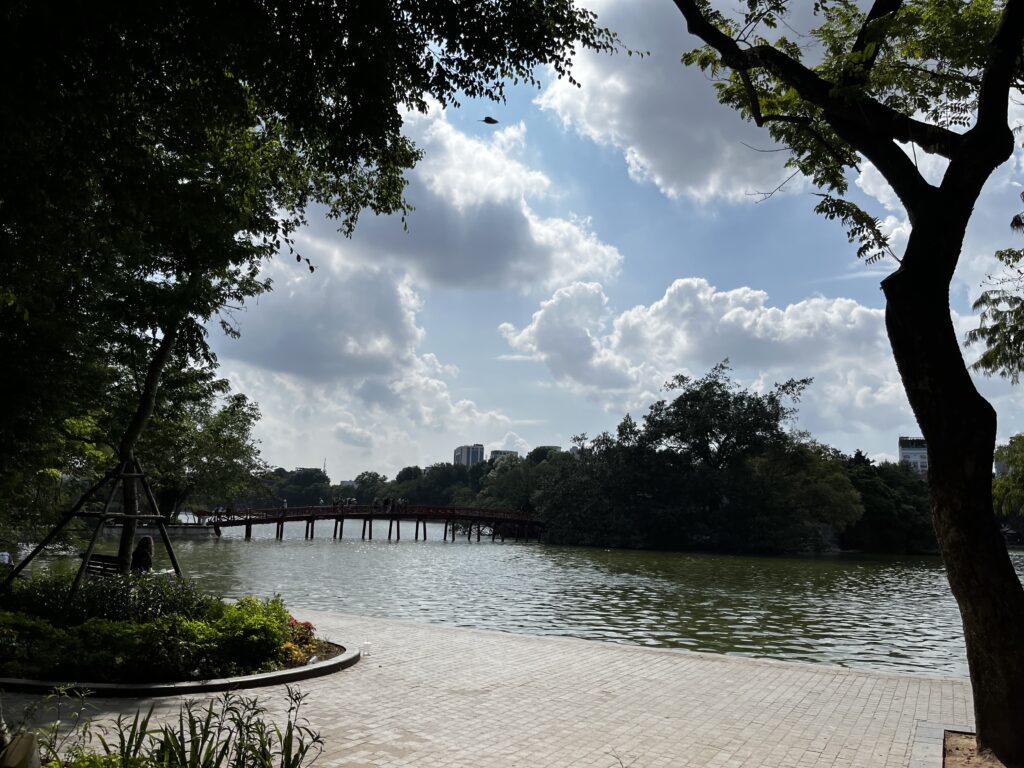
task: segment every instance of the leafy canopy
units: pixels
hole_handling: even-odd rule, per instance
[[[956,132],[970,125],[978,106],[983,72],[1004,4],[991,0],[879,0],[866,9],[853,0],[818,0],[813,7],[818,23],[807,35],[795,34],[787,22],[793,4],[780,0],[746,0],[745,9],[729,16],[713,8],[709,0],[677,0],[693,31],[709,43],[683,56],[683,61],[707,72],[714,80],[719,100],[769,132],[773,139],[791,152],[786,165],[810,179],[821,191],[816,212],[844,223],[852,242],[859,242],[858,254],[870,262],[893,254],[879,220],[846,198],[849,170],[858,168],[861,155],[866,154],[873,160],[894,158],[894,152],[907,152],[916,166],[916,151],[949,156],[961,146],[962,134]],[[1019,60],[1011,72],[1014,85],[1022,80]]]
[[[535,82],[536,67],[547,65],[567,77],[574,45],[611,51],[615,37],[570,0],[353,0],[339,1],[227,0],[198,4],[164,0],[139,5],[111,2],[76,7],[50,0],[16,0],[0,8],[0,74],[7,86],[0,118],[0,355],[10,367],[1,391],[10,408],[0,419],[0,474],[11,478],[53,461],[56,452],[32,447],[53,445],[66,421],[102,408],[111,387],[133,384],[139,408],[123,426],[128,450],[148,417],[146,404],[174,347],[187,364],[213,361],[206,340],[207,324],[218,319],[233,334],[230,312],[271,287],[259,274],[264,260],[291,247],[311,205],[323,204],[345,234],[351,234],[361,211],[405,212],[404,173],[420,156],[402,130],[403,114],[468,96],[502,99],[507,81]],[[149,362],[146,375],[120,376],[127,357]]]

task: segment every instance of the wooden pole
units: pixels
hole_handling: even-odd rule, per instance
[[[182,574],[171,541],[167,532],[163,517],[160,513],[156,499],[137,457],[134,461],[134,469],[137,474],[152,513],[156,516],[157,525],[164,545],[176,575],[180,578]]]
[[[159,532],[176,575],[180,578],[182,573],[171,543],[164,521],[161,516],[158,515],[156,520]]]
[[[68,599],[74,596],[77,592],[93,553],[99,536],[105,525],[106,519],[102,517],[97,520],[97,526],[83,555],[82,563],[71,586],[68,595]]]

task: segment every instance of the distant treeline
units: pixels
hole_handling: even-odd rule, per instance
[[[676,397],[653,404],[640,425],[627,415],[613,434],[577,438],[574,452],[538,448],[521,458],[508,456],[469,467],[443,463],[424,468],[407,466],[392,480],[372,471],[359,474],[353,486],[332,486],[321,469],[275,470],[268,478],[276,495],[295,505],[352,497],[363,503],[386,498],[404,498],[411,504],[469,505],[513,509],[534,514],[545,522],[548,542],[599,546],[773,553],[830,551],[840,549],[903,553],[936,551],[926,484],[910,467],[887,463],[875,464],[858,451],[851,457],[785,428],[808,380],[786,382],[763,394],[743,390],[732,382],[723,363],[701,378],[675,377],[668,388]]]

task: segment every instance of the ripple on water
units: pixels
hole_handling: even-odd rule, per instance
[[[358,525],[347,525],[343,541],[324,538],[304,541],[302,523],[288,524],[283,542],[274,540],[272,526],[256,530],[253,541],[243,541],[240,529],[229,529],[219,541],[186,542],[176,547],[184,568],[192,577],[227,596],[280,593],[291,606],[544,635],[563,635],[625,643],[903,671],[967,674],[959,616],[938,558],[814,559],[761,558],[551,547],[533,544],[441,542],[441,527],[430,529],[428,542],[360,541]],[[1024,572],[1024,552],[1012,553],[1018,572]]]

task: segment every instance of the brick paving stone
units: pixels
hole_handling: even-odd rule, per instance
[[[317,765],[323,768],[394,766],[422,768],[676,768],[683,765],[719,768],[894,768],[920,764],[928,749],[914,741],[937,722],[973,730],[971,690],[967,678],[864,672],[829,666],[648,648],[566,638],[521,635],[320,612],[303,611],[326,637],[353,644],[372,643],[372,654],[345,671],[299,684],[307,696],[303,713],[325,738],[325,750]],[[247,691],[258,697],[274,718],[282,719],[288,705],[284,685]],[[113,717],[151,703],[97,698],[91,701],[96,717]],[[156,699],[158,717],[178,710],[179,698]],[[33,697],[6,694],[3,701],[8,714]]]

